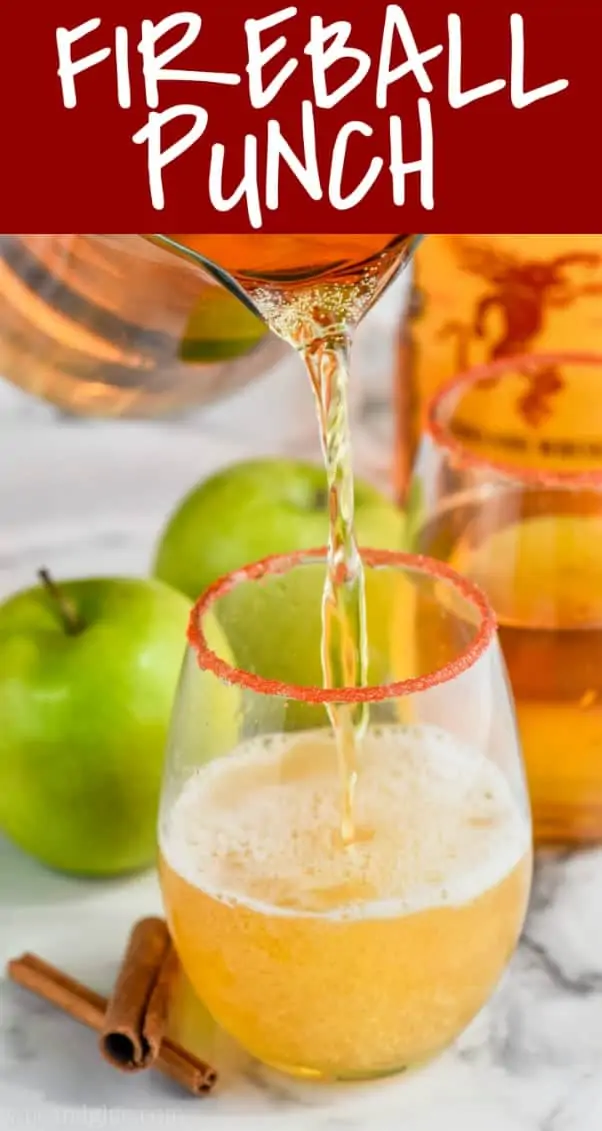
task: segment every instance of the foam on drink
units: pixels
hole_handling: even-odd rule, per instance
[[[529,822],[517,806],[505,777],[493,762],[434,727],[372,727],[363,741],[356,799],[357,840],[344,848],[340,839],[340,791],[334,743],[327,731],[256,739],[197,772],[186,784],[161,833],[161,848],[168,865],[188,883],[216,899],[272,915],[325,915],[331,918],[375,918],[404,916],[431,908],[465,904],[502,881],[523,857],[529,846]]]

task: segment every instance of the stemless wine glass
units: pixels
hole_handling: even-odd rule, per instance
[[[531,797],[536,841],[546,844],[602,841],[602,371],[602,356],[579,353],[562,353],[504,359],[460,375],[445,386],[430,403],[411,490],[416,548],[442,559],[486,589],[497,616],[501,642],[513,687]]]
[[[260,1060],[291,1074],[327,1079],[358,1079],[393,1073],[431,1056],[450,1043],[485,1003],[511,956],[523,922],[531,878],[530,815],[512,704],[491,610],[478,588],[440,562],[387,552],[365,551],[370,686],[325,690],[320,681],[320,613],[326,550],[260,561],[215,583],[196,604],[191,616],[188,648],[174,711],[160,814],[160,876],[168,921],[183,969],[218,1023]],[[343,788],[327,706],[368,704],[369,720],[360,742],[351,844],[341,838]]]

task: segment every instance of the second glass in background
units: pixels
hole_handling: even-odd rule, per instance
[[[493,363],[453,379],[431,402],[411,486],[416,549],[442,559],[483,587],[497,614],[501,643],[512,682],[531,795],[536,843],[602,842],[602,411],[602,355],[549,354]]]

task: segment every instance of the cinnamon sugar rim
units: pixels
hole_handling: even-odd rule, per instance
[[[268,679],[238,668],[219,657],[207,643],[202,626],[203,619],[218,599],[226,595],[240,584],[286,573],[297,566],[325,562],[327,548],[323,548],[267,557],[231,573],[215,581],[194,604],[190,615],[187,636],[190,646],[195,650],[199,667],[214,674],[219,680],[268,696],[275,696],[313,704],[367,703],[395,699],[419,692],[452,680],[473,666],[488,647],[496,632],[495,614],[481,589],[471,581],[459,575],[445,563],[422,555],[380,550],[362,550],[362,562],[369,567],[403,567],[426,573],[433,578],[446,581],[479,612],[480,622],[473,638],[454,660],[427,675],[381,685],[330,689],[322,687],[293,684]]]
[[[445,383],[430,400],[427,405],[425,419],[425,430],[439,447],[451,453],[463,467],[494,471],[515,481],[546,486],[590,486],[602,489],[602,470],[580,471],[555,471],[528,467],[491,459],[471,453],[468,446],[451,433],[449,425],[442,419],[448,397],[455,392],[468,390],[482,381],[517,370],[534,369],[543,364],[598,366],[602,367],[602,354],[574,351],[562,352],[511,356],[477,366],[455,376]]]

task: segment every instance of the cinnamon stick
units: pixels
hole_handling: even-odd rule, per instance
[[[125,1071],[137,1071],[149,1067],[157,1057],[166,1023],[168,998],[168,979],[172,972],[173,963],[169,961],[171,945],[166,922],[159,918],[151,917],[139,921],[133,928],[113,991],[109,999],[100,1038],[100,1047],[103,1054],[112,1064]]]
[[[99,1033],[104,1031],[107,999],[49,964],[34,954],[27,953],[9,962],[7,972],[10,979],[58,1008],[76,1020]],[[217,1081],[217,1071],[168,1038],[163,1038],[156,1059],[151,1066],[165,1075],[197,1097],[211,1092]]]

